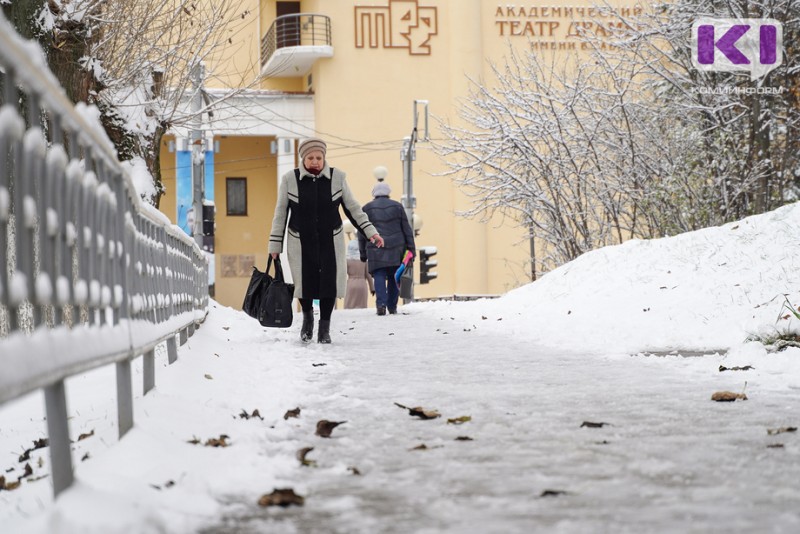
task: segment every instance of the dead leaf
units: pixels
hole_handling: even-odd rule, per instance
[[[270,506],[276,506],[287,507],[291,505],[296,505],[300,506],[304,505],[304,497],[296,494],[292,488],[286,488],[282,489],[276,489],[270,494],[266,494],[261,497],[258,502],[259,506],[265,507]]]
[[[745,371],[755,369],[755,368],[749,365],[742,366],[726,367],[720,364],[719,368],[719,372],[728,371]]]
[[[562,490],[557,490],[545,489],[540,495],[540,497],[553,497],[558,496],[567,495],[570,494],[566,491]]]
[[[239,415],[240,418],[247,419],[258,417],[262,420],[264,420],[264,419],[260,414],[258,409],[256,409],[250,414],[247,413],[246,410],[242,409],[242,411]]]
[[[90,457],[90,455],[88,451],[81,459],[81,461],[85,461],[89,459]]]
[[[771,429],[767,429],[768,435],[772,435],[790,432],[795,432],[797,431],[797,427],[779,427],[781,428]]]
[[[457,441],[473,441],[473,438],[472,438],[468,436],[459,436],[454,439]]]
[[[420,407],[416,407],[410,408],[401,404],[395,402],[394,404],[399,407],[405,409],[409,410],[409,416],[416,416],[422,418],[420,419],[427,420],[437,418],[441,416],[436,410],[431,410]]]
[[[409,449],[410,450],[427,450],[428,448],[426,444],[423,443]]]
[[[580,426],[580,428],[584,427],[591,428],[601,428],[606,425],[610,425],[610,423],[604,422],[596,422],[584,421]]]
[[[41,468],[44,466],[44,461],[43,457],[39,457],[37,463],[38,467]]]
[[[446,424],[454,424],[458,425],[471,421],[471,416],[460,416],[460,417],[448,419]]]
[[[231,328],[227,326],[223,326],[222,329],[227,331],[228,330]]]
[[[776,444],[771,444],[767,445],[767,448],[784,448],[784,444],[782,443],[774,443]]]
[[[88,438],[93,436],[95,431],[94,432],[94,428],[92,431],[88,433],[84,433],[80,434],[77,440],[78,441],[80,441]]]
[[[325,420],[318,421],[315,434],[322,437],[327,438],[331,436],[333,429],[342,424],[346,423],[346,421],[337,422]]]
[[[746,394],[742,393],[736,393],[729,391],[719,391],[712,394],[711,400],[719,402],[732,402],[738,399],[747,400]]]
[[[357,467],[351,466],[347,468],[349,469],[348,470],[352,472],[353,475],[360,476],[361,474]]]
[[[5,490],[11,491],[14,490],[18,489],[22,483],[18,480],[13,482],[9,482],[5,484]]]
[[[23,454],[19,456],[18,462],[20,463],[31,460],[30,459],[30,454],[32,451],[32,449],[26,449]]]
[[[221,434],[219,438],[210,438],[205,442],[204,446],[217,447],[227,447],[230,445],[226,440],[229,439],[229,435]]]
[[[0,490],[3,490],[5,487],[5,478],[4,476],[0,476]]]
[[[314,450],[314,447],[306,447],[297,451],[297,458],[303,466],[316,467],[318,463],[314,460],[307,459],[306,456],[308,453]]]
[[[204,377],[209,380],[213,380],[213,379],[212,375],[208,374],[205,374]]]
[[[197,437],[193,436],[193,439],[188,441],[188,443],[193,444],[199,444],[200,442],[200,441]]]
[[[30,464],[26,463],[23,474],[21,478],[29,477],[33,474],[33,470]]]
[[[49,442],[48,438],[41,438],[37,440],[34,440],[33,445],[33,449],[35,450],[47,447],[49,446]]]
[[[319,363],[312,363],[313,368],[314,367],[317,367],[326,366],[327,364],[323,362]]]
[[[287,411],[284,415],[284,419],[287,420],[291,417],[292,418],[298,418],[301,412],[301,410],[298,406],[298,408],[292,409]]]

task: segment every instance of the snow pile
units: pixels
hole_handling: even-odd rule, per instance
[[[545,275],[539,280],[510,292],[501,298],[470,303],[438,303],[437,307],[466,307],[470,321],[479,327],[491,326],[543,345],[572,347],[579,350],[633,352],[681,349],[703,351],[728,349],[742,345],[751,334],[764,337],[798,329],[798,321],[785,309],[786,297],[796,307],[800,302],[800,202],[774,211],[721,226],[655,240],[634,240],[589,252]]]

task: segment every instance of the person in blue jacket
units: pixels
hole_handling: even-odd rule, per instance
[[[389,198],[391,191],[390,185],[380,180],[372,190],[373,200],[363,206],[363,211],[383,239],[383,248],[367,241],[366,236],[359,233],[359,248],[362,261],[367,261],[368,270],[373,277],[378,315],[396,314],[399,295],[399,289],[394,278],[394,274],[400,265],[407,249],[416,257],[413,229],[410,225],[403,206],[398,202]]]

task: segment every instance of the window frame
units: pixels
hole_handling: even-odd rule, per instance
[[[244,217],[248,216],[248,196],[247,177],[226,177],[226,215],[234,217]],[[243,212],[231,212],[231,192],[229,187],[233,183],[244,183],[244,205]]]

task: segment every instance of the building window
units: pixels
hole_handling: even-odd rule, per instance
[[[227,215],[232,216],[247,216],[247,178],[226,178],[226,193]]]

